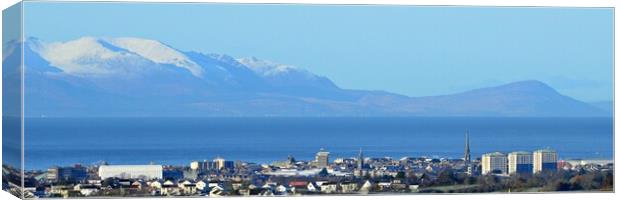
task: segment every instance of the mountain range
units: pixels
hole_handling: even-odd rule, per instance
[[[476,89],[459,93],[439,96],[413,97],[382,91],[353,90],[340,88],[328,78],[297,67],[254,58],[235,58],[222,54],[209,54],[192,51],[183,51],[155,40],[136,38],[104,38],[86,37],[64,42],[45,42],[30,36],[23,44],[25,73],[24,86],[25,115],[32,117],[46,116],[55,117],[122,116],[317,116],[515,116],[519,117],[534,116],[611,116],[611,111],[561,94],[543,82],[532,80],[516,82],[498,86]],[[3,56],[3,66],[15,59],[18,54]],[[4,79],[16,78],[19,73],[4,73]],[[4,49],[12,49],[8,45],[23,45],[14,41],[5,45]]]

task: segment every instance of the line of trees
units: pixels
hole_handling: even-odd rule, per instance
[[[473,193],[503,191],[509,192],[566,191],[613,191],[613,171],[588,171],[584,170],[572,171],[559,170],[556,172],[548,172],[533,174],[517,174],[507,177],[503,177],[491,175],[486,175],[474,177],[461,173],[454,172],[453,170],[448,169],[438,173],[436,179],[422,181],[420,192],[427,193],[445,192],[462,193]],[[440,186],[452,186],[461,185],[469,185],[472,187],[454,187],[454,189],[443,190],[433,189],[433,187]]]

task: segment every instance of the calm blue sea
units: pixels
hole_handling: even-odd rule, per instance
[[[518,150],[532,151],[541,148],[549,147],[557,150],[561,159],[584,158],[598,158],[611,159],[613,155],[613,118],[487,118],[475,117],[433,118],[425,117],[341,118],[264,117],[260,118],[27,118],[25,124],[25,151],[26,169],[43,169],[55,165],[90,164],[105,160],[112,164],[147,164],[151,162],[162,164],[188,164],[193,160],[210,160],[219,155],[226,159],[259,162],[268,162],[285,159],[290,154],[297,159],[310,160],[321,147],[332,153],[333,157],[351,157],[356,155],[359,148],[363,148],[365,155],[376,157],[430,156],[435,157],[459,158],[463,155],[465,130],[469,130],[472,157],[480,157],[482,153],[497,151],[507,152]]]

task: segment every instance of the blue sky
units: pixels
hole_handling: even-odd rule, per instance
[[[585,101],[608,101],[612,99],[613,73],[613,10],[605,8],[518,8],[470,7],[365,6],[281,5],[189,4],[80,3],[58,3],[26,2],[24,18],[26,36],[37,37],[45,41],[66,41],[84,36],[107,37],[139,37],[159,40],[178,49],[227,54],[236,57],[252,56],[304,68],[329,78],[342,88],[382,90],[413,96],[440,95],[523,80],[541,80],[564,94]]]

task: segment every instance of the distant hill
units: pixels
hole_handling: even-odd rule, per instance
[[[522,81],[494,87],[484,88],[449,95],[422,97],[412,97],[381,91],[349,90],[338,87],[330,79],[293,66],[285,65],[252,57],[248,58],[234,58],[226,55],[181,51],[158,41],[138,38],[101,38],[86,37],[66,42],[42,42],[35,38],[28,38],[24,44],[26,72],[25,85],[25,114],[32,117],[45,116],[250,116],[610,116],[609,112],[600,107],[579,101],[559,93],[549,86],[539,81]]]
[[[613,101],[599,101],[595,102],[590,102],[591,105],[611,114],[613,113]]]
[[[494,87],[484,88],[478,89],[456,94],[441,96],[418,98],[408,105],[414,108],[420,108],[429,115],[433,114],[438,115],[470,115],[474,113],[481,116],[591,116],[604,115],[603,111],[593,106],[588,104],[563,95],[547,85],[539,81],[521,81]]]

